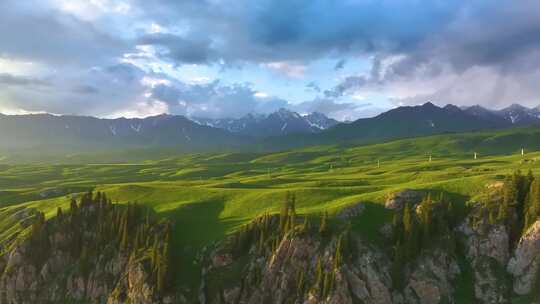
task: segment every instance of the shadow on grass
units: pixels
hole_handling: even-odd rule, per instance
[[[202,248],[210,244],[215,241],[223,239],[228,232],[243,223],[242,220],[233,218],[227,219],[220,218],[220,215],[224,209],[225,201],[221,198],[185,205],[171,211],[159,214],[174,221],[173,236],[172,242],[174,267],[178,284],[189,286],[192,292],[196,292],[196,288],[200,282],[200,274],[201,268],[196,262],[196,257]]]
[[[365,208],[361,215],[353,218],[350,221],[352,231],[359,234],[363,238],[373,243],[379,243],[385,240],[384,239],[380,232],[381,227],[386,223],[391,222],[393,213],[381,204],[372,202],[364,202]]]
[[[352,230],[369,241],[376,243],[382,244],[386,241],[380,232],[383,225],[387,223],[391,223],[393,218],[394,212],[385,208],[383,204],[368,201],[364,202],[365,208],[361,215],[353,218],[350,220]],[[470,199],[468,196],[457,193],[439,189],[414,189],[417,191],[421,192],[424,197],[430,194],[436,202],[442,194],[444,200],[452,202],[460,220],[461,220],[466,216],[468,209],[465,203]]]

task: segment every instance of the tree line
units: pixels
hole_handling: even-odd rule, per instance
[[[60,206],[57,210],[56,216],[46,221],[44,213],[37,214],[31,227],[28,239],[32,254],[33,263],[39,267],[51,256],[53,249],[66,251],[78,263],[78,271],[84,276],[88,276],[98,257],[103,254],[111,257],[117,254],[128,256],[129,260],[144,263],[151,274],[151,279],[160,293],[172,288],[173,276],[171,254],[171,238],[172,224],[167,221],[159,221],[151,214],[151,210],[137,204],[113,204],[111,199],[104,193],[90,191],[81,196],[79,200],[72,198],[68,210],[64,211]],[[61,235],[63,240],[59,242],[55,239],[55,235]]]

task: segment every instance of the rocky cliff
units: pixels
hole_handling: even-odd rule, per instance
[[[520,298],[521,303],[535,303],[540,265],[540,220],[526,222],[516,234],[515,223],[520,223],[515,211],[505,220],[500,195],[490,195],[493,200],[471,203],[460,217],[450,202],[442,197],[435,200],[413,189],[388,196],[387,211],[394,219],[382,226],[376,239],[370,238],[350,225],[369,209],[360,202],[339,211],[336,215],[304,216],[296,214],[293,197],[289,196],[279,214],[260,216],[234,233],[204,249],[195,262],[202,267],[198,295],[182,295],[175,277],[177,270],[171,256],[169,243],[172,224],[154,218],[149,211],[135,205],[114,205],[102,194],[89,194],[72,203],[67,213],[59,209],[56,216],[50,219],[35,210],[14,210],[8,215],[26,229],[8,238],[2,246],[0,257],[0,304],[55,303],[159,304],[164,303],[243,304],[263,304],[267,303],[340,304],[372,303],[377,304],[510,303]]]
[[[0,258],[0,304],[48,303],[67,303],[71,302],[84,303],[174,303],[174,292],[161,282],[163,269],[158,264],[164,264],[166,259],[167,234],[170,228],[168,223],[158,223],[144,217],[142,208],[133,205],[127,206],[115,206],[100,195],[94,197],[89,193],[79,204],[73,201],[71,209],[67,214],[59,210],[55,218],[46,221],[43,214],[37,213],[31,218],[32,223],[26,236],[20,236]]]
[[[361,215],[363,208],[356,205],[352,207],[356,212],[350,216],[340,216],[343,212],[337,214],[334,225],[330,231],[321,231],[320,226],[310,224],[309,220],[296,217],[288,230],[284,231],[283,216],[265,216],[256,220],[237,234],[218,244],[209,252],[206,265],[203,270],[202,303],[254,303],[337,303],[414,304],[461,303],[466,296],[471,303],[509,303],[522,295],[529,295],[528,299],[532,299],[539,267],[540,237],[540,221],[534,222],[523,234],[516,244],[512,245],[509,228],[504,222],[492,220],[484,204],[473,204],[465,217],[439,231],[435,238],[423,243],[418,253],[405,260],[397,260],[396,226],[393,233],[380,233],[385,241],[373,242],[348,228],[347,221],[352,217]],[[442,225],[436,219],[442,214],[450,212],[447,205],[436,202],[419,202],[419,193],[412,190],[389,196],[388,208],[400,216],[410,208],[404,206],[414,206],[412,213],[420,221],[425,216],[427,208],[432,208],[433,225]],[[473,289],[470,295],[459,295],[464,287]],[[239,280],[222,280],[233,276]],[[420,227],[419,234],[425,234]],[[533,300],[521,300],[529,303]],[[470,278],[466,272],[471,272]]]

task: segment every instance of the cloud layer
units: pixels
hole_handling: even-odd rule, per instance
[[[460,105],[481,104],[495,109],[515,102],[534,107],[540,103],[540,4],[537,0],[509,1],[348,0],[344,1],[309,0],[292,1],[280,0],[247,1],[193,0],[180,1],[170,0],[30,0],[26,1],[4,0],[0,6],[0,111],[15,110],[107,116],[144,116],[164,112],[187,115],[214,117],[236,117],[253,112],[267,113],[283,107],[303,112],[319,111],[339,119],[355,119],[401,104],[415,104],[430,101],[441,104],[452,103]]]

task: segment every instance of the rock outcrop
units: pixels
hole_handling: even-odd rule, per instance
[[[516,294],[523,295],[530,293],[534,288],[539,270],[540,256],[540,219],[531,225],[523,235],[519,241],[510,261],[508,262],[507,269],[514,279],[513,289]]]
[[[10,251],[0,257],[0,304],[53,303],[69,303],[73,302],[118,304],[123,303],[153,304],[162,303],[172,303],[173,296],[170,291],[160,290],[157,284],[154,264],[148,252],[154,247],[153,255],[164,263],[166,256],[162,254],[166,238],[163,233],[168,229],[168,223],[157,223],[141,220],[137,224],[136,215],[142,212],[134,207],[118,207],[108,203],[96,203],[90,200],[80,206],[73,205],[70,214],[63,214],[59,211],[58,216],[46,221],[42,214],[37,213],[27,236],[18,238]],[[139,231],[137,237],[128,242],[128,230]],[[143,236],[149,240],[155,240],[152,247],[146,247],[142,241]],[[124,232],[120,242],[116,235],[110,234],[117,229]],[[117,228],[114,219],[124,223]],[[113,220],[104,220],[109,217]]]
[[[336,216],[338,219],[345,220],[353,218],[361,215],[365,209],[365,204],[362,202],[360,202],[344,208],[337,213]]]
[[[392,274],[392,260],[383,249],[352,235],[336,233],[336,235],[324,237],[314,230],[307,231],[299,228],[282,236],[276,249],[261,250],[260,239],[255,238],[246,250],[247,255],[235,255],[230,266],[216,267],[213,262],[217,255],[222,256],[225,248],[229,248],[229,242],[220,245],[208,259],[209,266],[205,274],[209,280],[205,282],[205,286],[209,286],[215,275],[224,276],[228,267],[235,268],[245,262],[241,275],[242,281],[225,288],[218,288],[218,294],[204,294],[205,303],[244,303],[248,304],[271,303],[327,303],[344,304],[363,303],[386,304],[432,304],[452,302],[453,292],[453,283],[460,271],[455,258],[450,254],[442,250],[427,250],[412,263],[405,267],[403,291],[393,287]],[[253,235],[248,229],[242,233]],[[258,226],[253,226],[253,230],[259,230]]]
[[[431,304],[444,303],[451,303],[453,295],[453,281],[460,272],[459,266],[453,257],[446,252],[441,250],[436,250],[427,253],[419,257],[416,262],[411,265],[411,270],[409,274],[407,286],[405,288],[404,295],[407,303]]]
[[[406,189],[389,195],[385,203],[385,208],[393,210],[402,210],[406,203],[416,204],[422,199],[422,195],[419,191],[408,189]]]
[[[509,235],[506,227],[501,224],[489,224],[486,215],[474,220],[470,215],[458,229],[464,236],[464,245],[466,258],[470,264],[473,271],[474,293],[476,300],[480,303],[507,303],[510,287],[507,281],[501,278],[501,273],[504,273],[504,269],[509,257]]]

